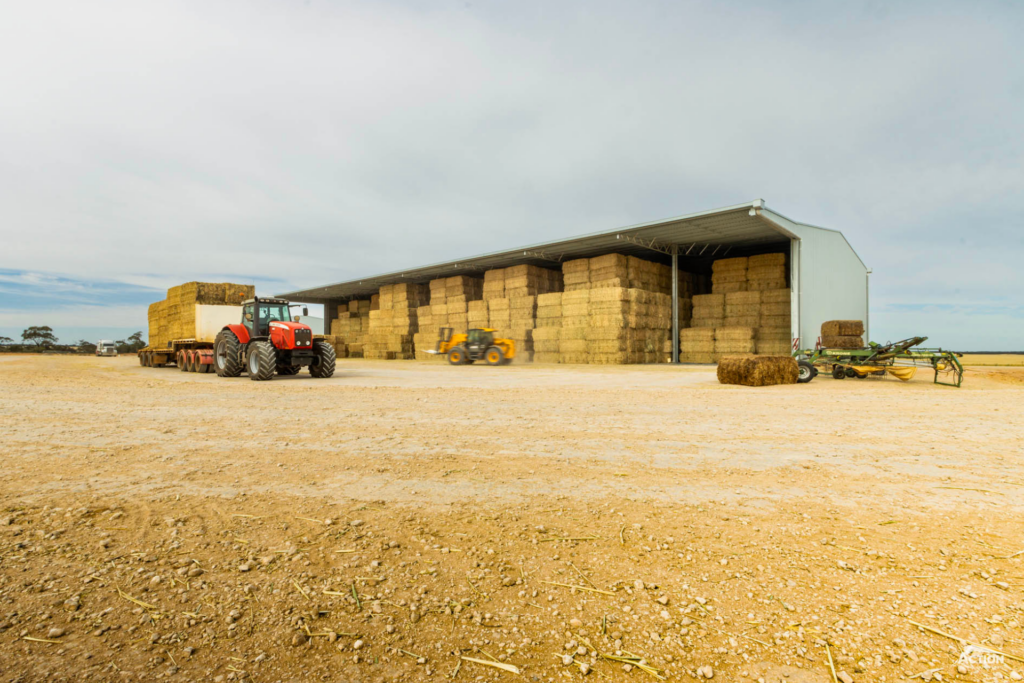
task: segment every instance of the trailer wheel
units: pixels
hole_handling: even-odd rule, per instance
[[[798,383],[807,383],[814,379],[817,373],[813,365],[809,362],[801,359],[798,363]]]
[[[188,370],[186,354],[185,350],[179,350],[176,355],[176,359],[175,361],[179,371],[184,372]]]
[[[839,365],[834,365],[832,372],[832,377],[838,380],[845,379],[846,375],[845,369]]]
[[[310,373],[313,378],[329,378],[333,376],[336,368],[336,353],[334,347],[326,342],[322,341],[314,341],[313,347],[316,358],[310,366]]]
[[[248,370],[249,378],[254,381],[265,381],[273,378],[276,365],[276,351],[272,344],[266,341],[256,341],[249,344],[248,355]]]
[[[240,357],[241,345],[236,335],[231,331],[226,329],[218,333],[215,343],[214,358],[214,369],[219,377],[239,377],[244,367]]]
[[[294,365],[278,364],[277,367],[277,374],[283,376],[289,376],[297,374],[301,370],[301,366]]]

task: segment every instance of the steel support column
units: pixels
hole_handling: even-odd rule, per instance
[[[671,248],[671,262],[672,274],[671,295],[672,317],[672,333],[671,331],[672,347],[671,362],[675,364],[679,364],[679,351],[680,347],[679,336],[679,287],[678,264],[678,246],[674,244]]]

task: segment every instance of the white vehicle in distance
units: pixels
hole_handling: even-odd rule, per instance
[[[118,356],[118,354],[115,342],[111,340],[99,340],[96,346],[96,356]]]

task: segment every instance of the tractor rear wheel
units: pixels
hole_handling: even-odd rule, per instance
[[[219,377],[239,377],[244,367],[240,358],[241,344],[237,337],[232,331],[226,329],[218,333],[215,343],[214,356],[214,369]]]
[[[493,346],[488,348],[485,354],[485,361],[490,365],[495,366],[503,364],[504,358],[504,353],[498,346]]]
[[[809,362],[801,359],[798,363],[798,383],[806,383],[811,381],[817,373],[813,365]]]
[[[449,364],[454,365],[467,364],[467,354],[464,348],[457,346],[449,351],[447,355]]]
[[[334,347],[326,342],[322,341],[314,341],[313,348],[316,357],[314,361],[310,366],[310,373],[312,377],[319,378],[329,378],[333,376],[336,366],[336,353]]]
[[[301,366],[294,365],[278,364],[277,367],[277,374],[283,376],[289,376],[297,374],[301,370]]]
[[[265,381],[273,378],[276,365],[276,350],[270,342],[264,341],[256,341],[249,344],[248,355],[248,370],[249,378],[254,381]]]

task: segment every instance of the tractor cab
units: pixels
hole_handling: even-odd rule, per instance
[[[289,311],[289,302],[282,299],[267,299],[251,299],[242,304],[242,323],[248,330],[250,337],[266,337],[270,335],[270,322],[289,322],[291,319]],[[258,324],[258,329],[253,328]]]

